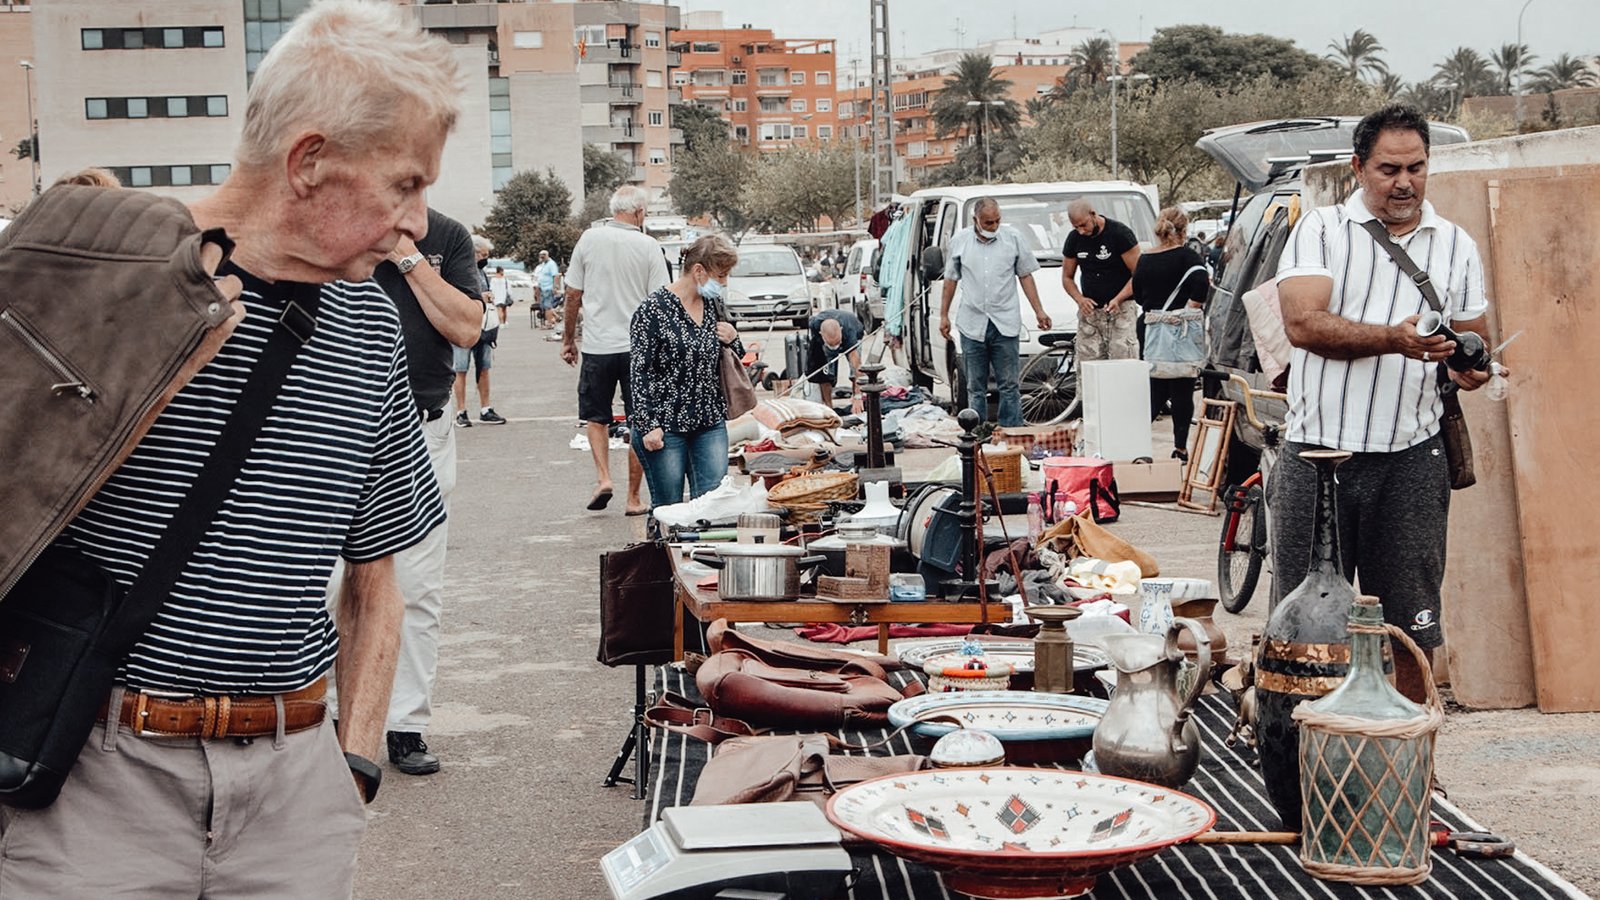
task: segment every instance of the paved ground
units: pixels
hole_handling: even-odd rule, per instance
[[[431,744],[443,760],[443,772],[423,779],[389,772],[364,844],[356,894],[363,900],[390,898],[587,900],[607,896],[596,860],[639,829],[641,810],[625,786],[605,790],[599,784],[626,732],[633,691],[632,670],[610,670],[596,664],[598,554],[631,541],[638,520],[621,516],[621,493],[604,514],[583,511],[594,484],[587,454],[573,450],[576,372],[559,362],[555,345],[527,328],[526,308],[518,305],[501,337],[491,395],[509,425],[458,430],[461,476],[452,507],[448,597]],[[1504,833],[1585,891],[1600,892],[1600,715],[1543,716],[1526,710],[1452,714],[1438,745],[1439,775],[1464,810]],[[1117,532],[1156,554],[1167,574],[1214,577],[1216,518],[1130,503]],[[1248,647],[1251,629],[1259,629],[1266,604],[1258,600],[1242,617],[1218,614],[1234,648]],[[781,349],[781,332],[766,339]]]

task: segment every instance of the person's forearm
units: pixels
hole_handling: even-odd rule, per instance
[[[576,331],[583,291],[575,288],[568,288],[565,293],[565,300],[563,314],[563,341],[572,344],[576,339]]]
[[[1045,313],[1038,295],[1037,288],[1034,278],[1030,275],[1021,278],[1019,282],[1024,295],[1037,316],[1042,317]]]
[[[1075,265],[1063,264],[1062,279],[1063,288],[1071,299],[1080,304],[1086,302],[1076,282],[1075,275],[1076,269]]]
[[[339,650],[336,667],[339,705],[338,736],[345,751],[376,760],[381,747],[395,671],[404,603],[394,572],[392,556],[366,563],[347,563],[338,617]]]
[[[957,281],[953,279],[945,278],[942,292],[940,314],[942,318],[947,318],[952,304],[957,285]]]
[[[1347,360],[1398,352],[1394,345],[1394,330],[1389,326],[1358,323],[1326,311],[1316,310],[1292,314],[1285,308],[1284,326],[1286,335],[1292,345],[1328,359]]]
[[[1113,297],[1110,303],[1120,304],[1131,297],[1133,292],[1132,281],[1131,276]]]
[[[468,349],[478,342],[485,307],[480,300],[464,293],[449,283],[424,259],[418,263],[404,276],[430,324],[453,345]]]

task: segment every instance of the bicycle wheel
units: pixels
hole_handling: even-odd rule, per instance
[[[1077,412],[1079,408],[1073,349],[1068,347],[1058,352],[1053,350],[1030,358],[1019,375],[1019,386],[1023,419],[1028,426],[1052,425],[1065,420]]]
[[[1240,613],[1248,604],[1257,586],[1266,550],[1266,528],[1261,505],[1262,493],[1259,484],[1246,487],[1236,487],[1227,492],[1228,505],[1224,515],[1218,555],[1218,578],[1222,605],[1229,612]]]

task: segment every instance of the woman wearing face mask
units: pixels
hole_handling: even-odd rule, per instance
[[[718,486],[727,470],[728,444],[725,424],[727,409],[718,374],[722,346],[732,347],[737,355],[744,354],[734,326],[726,321],[724,298],[728,273],[737,261],[737,251],[726,239],[715,235],[701,238],[684,251],[678,278],[649,296],[634,313],[630,327],[630,430],[635,451],[644,469],[653,507],[682,502],[686,475],[692,499]]]

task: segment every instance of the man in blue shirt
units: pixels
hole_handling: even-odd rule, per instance
[[[848,310],[828,309],[813,315],[809,322],[811,341],[810,366],[817,369],[809,380],[820,387],[824,403],[832,407],[833,392],[838,379],[838,357],[844,354],[850,368],[852,388],[852,412],[862,412],[863,400],[856,379],[861,363],[859,345],[865,336],[865,328],[856,315]]]
[[[1039,329],[1048,330],[1052,324],[1040,301],[1032,274],[1040,265],[1014,228],[1002,225],[999,205],[991,196],[977,199],[974,209],[975,225],[957,232],[949,242],[941,304],[940,331],[947,341],[952,339],[951,307],[958,283],[962,286],[962,301],[956,313],[955,327],[960,333],[960,362],[967,389],[966,405],[987,418],[988,381],[992,370],[999,394],[999,425],[1006,427],[1023,426],[1018,378],[1020,369],[1019,340],[1022,325],[1017,292],[1018,283],[1033,310]],[[964,398],[951,397],[954,402],[960,404]]]
[[[558,316],[563,299],[555,287],[560,274],[559,266],[550,258],[548,251],[540,250],[539,261],[532,273],[539,293],[539,306],[541,318],[545,327],[553,328]]]

